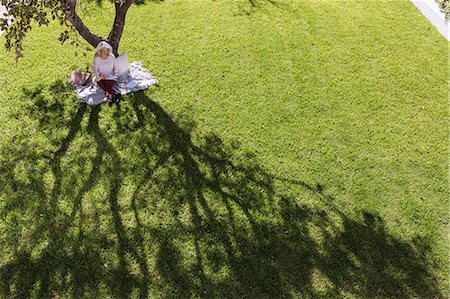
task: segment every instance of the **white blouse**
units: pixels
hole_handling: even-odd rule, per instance
[[[95,56],[94,59],[93,70],[97,81],[101,80],[99,74],[103,74],[108,80],[117,80],[117,76],[118,70],[117,64],[115,56],[111,55],[106,59],[103,59],[98,56]]]

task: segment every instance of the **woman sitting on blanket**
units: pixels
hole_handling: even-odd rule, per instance
[[[96,49],[96,53],[94,58],[93,71],[94,71],[97,83],[105,92],[108,102],[116,102],[116,95],[113,89],[113,87],[117,80],[118,69],[116,61],[116,58],[112,52],[112,48],[111,45],[104,41],[102,41],[97,45]]]

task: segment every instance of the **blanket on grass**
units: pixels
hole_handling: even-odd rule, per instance
[[[119,76],[114,88],[116,92],[122,95],[133,92],[146,89],[151,86],[157,86],[158,82],[149,71],[142,67],[141,62],[132,62],[130,65],[130,70]],[[74,86],[77,92],[78,99],[79,97],[82,103],[86,103],[94,106],[107,101],[105,93],[94,81],[88,85],[84,86],[78,85]]]

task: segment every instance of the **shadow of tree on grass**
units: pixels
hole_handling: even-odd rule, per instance
[[[4,297],[43,297],[60,296],[83,297],[147,297],[152,296],[175,297],[332,297],[348,294],[364,297],[441,297],[435,275],[425,256],[426,250],[414,243],[398,239],[389,233],[380,217],[370,211],[362,211],[359,218],[351,218],[334,206],[331,197],[325,196],[321,185],[312,186],[300,180],[276,178],[260,165],[256,156],[241,150],[238,145],[226,143],[217,134],[196,132],[194,122],[186,115],[172,115],[146,93],[140,92],[127,97],[119,107],[71,105],[66,97],[68,91],[62,82],[56,82],[50,86],[24,92],[24,96],[33,100],[28,114],[38,122],[38,147],[19,131],[16,135],[16,142],[1,149],[0,165],[1,227],[6,231],[1,237],[0,291]],[[277,189],[275,181],[281,181],[285,187],[303,190],[300,195],[316,197],[317,206],[306,205],[301,197],[294,197]]]

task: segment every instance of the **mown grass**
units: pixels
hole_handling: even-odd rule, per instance
[[[120,51],[126,50],[131,61],[140,61],[160,80],[160,87],[124,97],[119,106],[82,106],[65,82],[72,69],[85,69],[92,57],[74,56],[71,46],[57,44],[58,24],[34,30],[27,39],[25,57],[16,64],[13,55],[0,50],[0,279],[0,291],[3,297],[344,297],[356,298],[379,297],[448,297],[448,101],[447,42],[424,20],[409,1],[213,1],[166,1],[160,3],[150,2],[130,9]],[[106,35],[114,9],[106,3],[101,8],[85,6],[84,16],[93,30]]]

